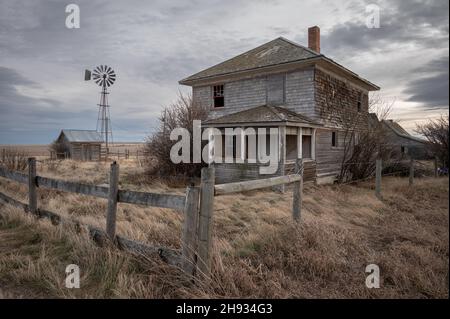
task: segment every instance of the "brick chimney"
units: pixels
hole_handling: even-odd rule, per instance
[[[320,28],[317,26],[313,26],[308,29],[308,48],[318,53],[320,53]]]

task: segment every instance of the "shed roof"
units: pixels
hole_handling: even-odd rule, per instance
[[[417,137],[413,136],[406,131],[400,124],[392,120],[388,119],[389,120],[382,120],[382,123],[386,125],[384,126],[388,128],[391,130],[397,135],[401,137],[413,140],[419,142],[423,143],[427,143],[427,141]]]
[[[205,126],[221,125],[228,124],[259,123],[279,123],[290,122],[307,124],[313,126],[319,126],[320,124],[305,116],[282,107],[265,105],[260,106],[234,113],[217,118],[208,120],[204,122]]]
[[[94,130],[71,130],[63,129],[61,132],[60,137],[63,133],[69,142],[74,142],[95,143],[103,143],[104,141],[100,133]]]
[[[316,52],[306,47],[281,37],[273,40],[239,55],[192,75],[180,81],[180,84],[184,84],[189,85],[196,81],[234,73],[290,63],[293,62],[305,62],[316,59],[338,68],[367,85],[373,90],[378,90],[379,87],[368,81],[358,76],[358,75],[323,55]]]

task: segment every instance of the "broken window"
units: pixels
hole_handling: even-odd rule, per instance
[[[275,105],[284,104],[285,100],[285,75],[283,74],[281,75],[272,75],[267,77],[267,104],[270,105]]]
[[[216,85],[214,86],[213,87],[213,93],[214,107],[223,107],[224,105],[224,85]]]

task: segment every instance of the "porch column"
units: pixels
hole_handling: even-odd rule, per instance
[[[279,162],[278,175],[283,176],[281,175],[285,175],[286,150],[286,126],[279,126]],[[275,186],[275,190],[284,193],[285,189],[285,185],[283,184],[284,185]]]
[[[281,175],[285,174],[284,173],[284,166],[286,158],[286,127],[284,126],[279,126],[279,155],[280,169],[282,166]]]
[[[300,127],[298,128],[297,139],[297,146],[298,154],[297,158],[302,158],[302,131],[303,133],[302,127]]]
[[[245,142],[245,136],[244,132],[245,128],[244,127],[240,127],[241,131],[241,134],[238,136],[236,136],[236,163],[245,163],[246,154],[245,153],[245,147],[246,149]]]
[[[312,129],[311,144],[311,157],[314,161],[316,158],[316,128],[314,128]]]

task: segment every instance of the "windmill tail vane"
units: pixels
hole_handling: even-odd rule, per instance
[[[88,81],[92,79],[96,84],[102,87],[102,91],[100,93],[100,100],[98,112],[97,127],[97,131],[101,134],[103,139],[105,143],[107,152],[108,152],[108,145],[113,142],[113,138],[112,129],[109,110],[110,106],[108,103],[108,95],[107,88],[111,86],[116,80],[116,75],[114,71],[111,67],[105,65],[101,65],[96,67],[92,70],[85,70],[85,80]]]

